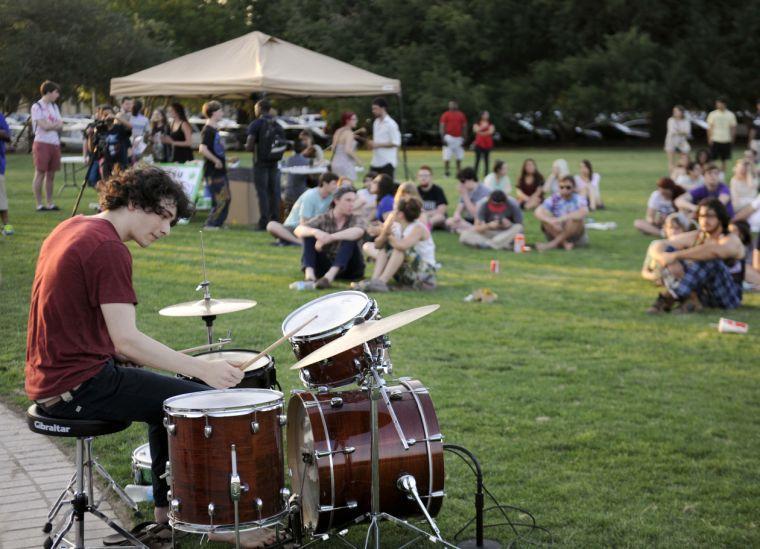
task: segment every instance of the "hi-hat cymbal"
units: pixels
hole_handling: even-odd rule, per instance
[[[366,321],[361,324],[351,327],[343,336],[332,341],[302,359],[292,366],[290,370],[297,370],[334,356],[372,340],[415,321],[437,310],[441,305],[434,304],[404,311],[376,321],[372,320]]]
[[[241,299],[202,299],[198,301],[188,302],[168,306],[160,310],[159,314],[163,316],[174,317],[196,317],[211,316],[242,311],[254,307],[257,303],[257,301]]]

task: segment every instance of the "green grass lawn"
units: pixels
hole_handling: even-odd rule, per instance
[[[647,198],[667,163],[661,150],[543,150],[500,152],[492,157],[508,160],[513,185],[522,160],[531,155],[546,174],[553,159],[564,156],[575,170],[580,158],[590,158],[601,177],[606,210],[593,215],[599,221],[617,221],[617,231],[592,232],[589,249],[522,254],[464,249],[453,235],[434,233],[441,269],[438,289],[431,293],[396,292],[376,296],[383,315],[430,303],[441,303],[439,312],[392,335],[394,375],[418,378],[430,389],[446,441],[470,447],[483,464],[486,484],[501,502],[529,510],[562,546],[750,547],[760,545],[758,526],[760,419],[760,294],[745,296],[744,306],[725,315],[751,324],[748,336],[720,335],[713,325],[723,313],[713,310],[690,316],[648,317],[644,312],[658,292],[637,275],[649,240],[631,227],[635,217],[643,215]],[[240,227],[205,235],[208,270],[214,296],[256,299],[257,308],[217,318],[218,335],[232,329],[236,347],[261,349],[277,338],[285,316],[318,293],[289,291],[288,284],[300,276],[297,248],[273,248],[267,235]],[[76,192],[69,188],[56,199],[64,212],[36,214],[31,189],[31,157],[13,154],[8,158],[7,183],[16,235],[0,239],[2,323],[0,327],[0,386],[5,401],[21,410],[27,403],[23,390],[26,323],[35,261],[42,240],[67,214]],[[177,349],[204,343],[201,320],[165,318],[156,313],[162,306],[198,298],[193,288],[201,279],[198,231],[203,220],[196,218],[187,226],[177,226],[170,237],[143,251],[132,244],[140,329]],[[451,536],[472,512],[472,477],[454,456],[447,456],[446,500],[440,518],[443,534]],[[97,441],[96,450],[108,470],[122,483],[130,482],[130,452],[147,439],[142,425],[133,425],[128,431]],[[284,390],[301,387],[288,367],[295,361],[288,344],[274,352]],[[478,287],[490,287],[500,296],[494,304],[465,303],[462,298]],[[442,173],[439,151],[411,151],[410,169],[427,162]],[[527,216],[527,242],[541,239],[536,219]],[[456,197],[454,180],[439,177],[453,205]],[[488,533],[505,543],[514,536],[502,526]],[[501,261],[501,274],[491,275],[488,265],[493,258]],[[383,546],[397,546],[403,538],[391,533]],[[82,204],[95,201],[94,191],[88,190]],[[495,513],[488,513],[487,522],[502,522]],[[512,512],[513,521],[526,518]]]

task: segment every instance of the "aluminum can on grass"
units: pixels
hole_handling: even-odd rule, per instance
[[[490,263],[490,272],[493,273],[499,273],[500,271],[500,264],[499,260],[493,259],[492,259]]]

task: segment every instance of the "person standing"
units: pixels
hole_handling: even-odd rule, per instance
[[[46,80],[40,86],[41,99],[34,104],[31,109],[31,121],[34,133],[34,143],[32,148],[35,170],[33,188],[38,212],[59,210],[52,200],[55,174],[61,167],[61,154],[59,133],[63,127],[63,123],[60,112],[56,102],[60,96],[60,86],[54,82]],[[43,181],[45,188],[45,203],[43,206],[42,193]]]
[[[385,173],[394,179],[395,169],[397,165],[398,149],[401,144],[401,134],[397,123],[390,116],[387,111],[388,107],[387,102],[383,97],[373,99],[372,106],[372,113],[375,118],[373,125],[373,138],[367,141],[367,146],[373,151],[370,170],[379,173]]]
[[[11,132],[6,120],[2,112],[0,112],[0,224],[2,227],[2,235],[7,236],[14,235],[14,228],[9,223],[8,209],[9,209],[7,194],[5,183],[6,153],[6,142],[10,142],[11,138]]]
[[[467,119],[463,112],[459,110],[457,102],[453,100],[448,103],[448,110],[441,115],[439,122],[439,131],[442,141],[443,146],[442,151],[444,163],[445,176],[450,177],[450,161],[452,156],[455,157],[457,174],[460,171],[462,159],[464,158],[464,143],[467,138]]]
[[[202,111],[207,121],[201,133],[201,143],[198,150],[205,159],[204,171],[206,183],[212,197],[212,209],[209,214],[204,228],[208,230],[215,230],[222,227],[227,217],[230,203],[230,190],[226,167],[225,147],[218,130],[218,124],[223,115],[222,106],[218,101],[211,101],[203,104]]]
[[[707,122],[708,126],[707,135],[708,143],[711,149],[711,156],[713,160],[721,159],[721,172],[725,173],[727,160],[731,159],[731,150],[732,144],[735,138],[737,122],[734,113],[728,110],[724,99],[720,98],[715,101],[715,109],[707,115]]]
[[[356,141],[353,133],[358,121],[357,115],[352,112],[344,112],[341,117],[341,127],[334,132],[332,141],[333,155],[330,165],[331,171],[341,177],[345,177],[352,181],[356,180],[357,174],[356,167],[362,163],[356,153]]]
[[[176,102],[170,105],[167,110],[167,114],[171,119],[171,124],[169,128],[169,135],[161,137],[161,142],[172,147],[172,153],[171,162],[180,163],[184,163],[193,160],[192,137],[192,129],[186,115],[184,107],[180,103]]]
[[[749,142],[749,148],[755,152],[755,159],[760,158],[760,99],[756,99],[756,112],[752,120],[749,130],[748,140]]]
[[[490,120],[490,115],[488,111],[483,111],[478,120],[473,126],[473,132],[475,135],[474,144],[476,157],[474,170],[477,177],[480,161],[483,160],[484,166],[484,177],[489,173],[489,155],[494,146],[493,136],[495,132],[495,127]]]
[[[286,146],[280,144],[284,139],[284,133],[272,114],[270,104],[265,98],[257,102],[255,106],[256,119],[249,126],[247,132],[246,150],[254,153],[254,182],[259,202],[260,216],[258,223],[258,230],[265,230],[267,225],[271,221],[279,222],[281,193],[280,173],[278,167],[278,163],[284,152]]]
[[[691,149],[688,140],[691,136],[691,122],[685,115],[685,110],[681,105],[675,105],[672,110],[672,115],[667,121],[667,131],[664,148],[667,155],[669,172],[676,167],[675,157],[677,153],[683,155],[688,155]]]

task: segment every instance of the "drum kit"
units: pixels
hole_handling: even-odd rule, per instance
[[[208,343],[182,351],[205,360],[223,359],[235,364],[248,364],[243,381],[235,388],[183,394],[164,401],[164,422],[169,438],[169,458],[166,469],[170,506],[170,524],[173,530],[204,534],[233,534],[239,548],[241,532],[271,527],[299,548],[333,538],[354,547],[345,537],[348,527],[365,521],[369,523],[364,547],[381,547],[380,521],[389,521],[435,543],[455,548],[442,537],[434,518],[440,512],[444,496],[443,439],[429,392],[420,381],[404,377],[393,380],[389,333],[420,319],[438,309],[438,305],[420,307],[382,318],[376,301],[360,291],[342,291],[318,297],[290,313],[282,323],[283,337],[260,353],[252,350],[223,348],[231,342],[230,335],[214,342],[213,325],[217,316],[253,308],[257,302],[243,299],[212,299],[204,264],[204,279],[195,290],[204,290],[203,299],[162,308],[158,313],[170,317],[200,317],[205,323]],[[291,369],[297,371],[305,389],[292,391],[287,407],[276,377],[274,357],[266,353],[287,339],[297,360]],[[148,444],[136,447],[131,458],[135,484],[146,486],[151,483],[151,458]],[[285,443],[283,429],[287,427],[287,449]]]

